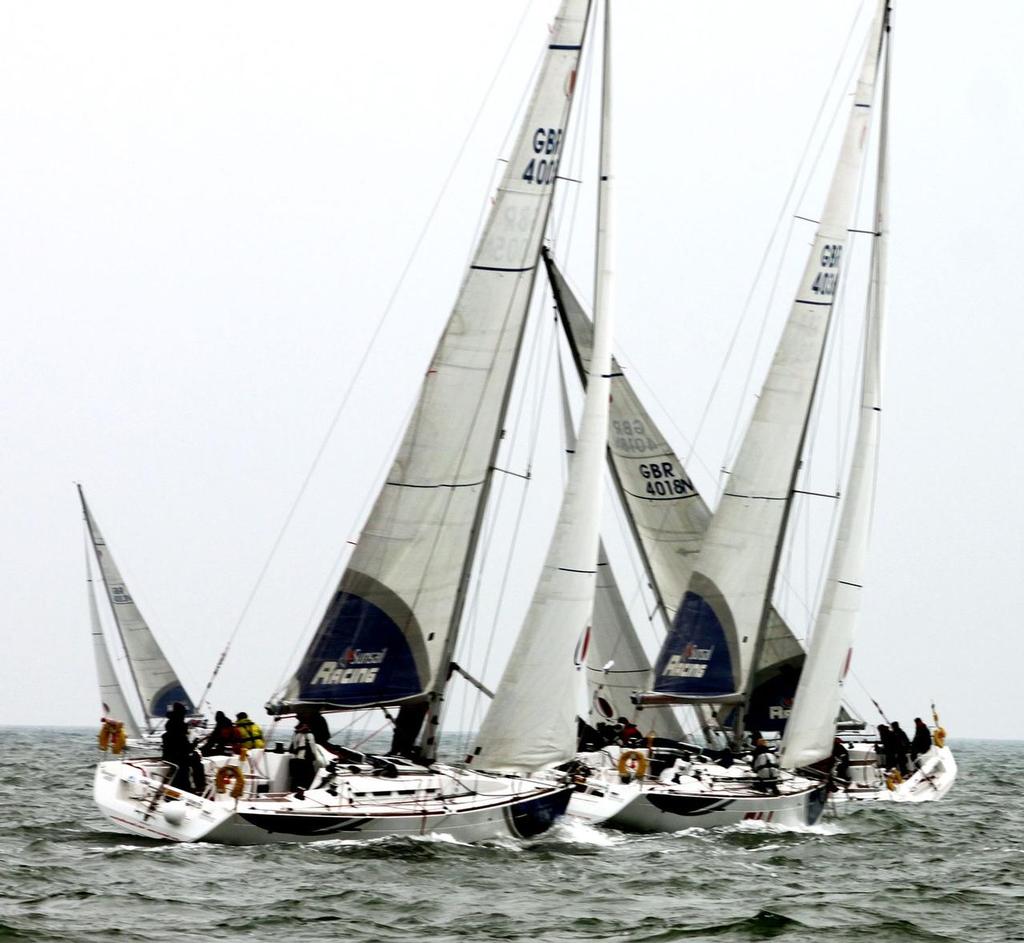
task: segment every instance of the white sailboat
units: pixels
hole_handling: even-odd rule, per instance
[[[541,767],[570,758],[575,748],[575,704],[550,698],[537,718],[518,708],[524,704],[522,667],[543,671],[549,694],[561,696],[574,687],[571,651],[592,607],[597,525],[592,505],[598,498],[607,419],[600,401],[607,368],[592,379],[595,392],[581,432],[594,458],[578,463],[569,481],[545,570],[510,666],[498,689],[469,768],[436,764],[441,709],[500,438],[567,127],[590,7],[589,0],[563,0],[516,143],[450,318],[437,347],[397,455],[354,552],[300,666],[273,708],[277,714],[398,708],[391,756],[382,759],[346,751],[343,760],[316,747],[317,775],[308,788],[293,788],[288,754],[254,750],[245,758],[212,758],[206,762],[216,782],[200,797],[169,788],[170,765],[156,760],[100,764],[95,779],[95,801],[117,826],[132,833],[174,840],[250,844],[445,832],[466,841],[537,834],[566,809],[571,788],[564,776]],[[552,612],[573,627],[556,632],[569,657],[550,666],[538,648],[552,625]],[[231,795],[219,791],[232,779]]]
[[[855,205],[857,181],[866,158],[866,145],[876,83],[888,32],[887,0],[880,0],[872,25],[837,164],[801,282],[723,496],[694,553],[674,622],[654,666],[653,690],[637,695],[638,704],[732,705],[734,750],[743,749],[744,734],[755,727],[749,712],[774,618],[772,602],[800,469],[806,447],[811,410],[820,382],[824,352]],[[722,825],[752,819],[795,825],[814,824],[824,808],[827,786],[795,773],[807,764],[798,749],[800,722],[788,733],[780,770],[758,783],[753,770],[771,765],[762,745],[755,753],[752,763],[723,767],[682,758],[655,778],[645,776],[652,751],[635,751],[627,763],[597,765],[573,807],[578,814],[625,828],[643,831],[671,831],[696,825]],[[801,689],[820,692],[803,698],[803,707],[814,716],[816,732],[827,731],[829,756],[839,707],[839,674],[819,658],[812,660],[800,672]]]
[[[107,737],[115,735],[114,726],[119,725],[129,740],[155,739],[161,729],[168,710],[174,703],[182,703],[188,715],[195,714],[193,703],[131,595],[86,501],[82,485],[77,488],[85,522],[87,541],[92,550],[128,669],[127,681],[139,709],[137,713],[132,710],[114,666],[109,643],[104,633],[97,602],[90,554],[86,552],[86,573],[92,635],[104,724],[111,724]]]

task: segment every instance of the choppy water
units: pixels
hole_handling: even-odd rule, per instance
[[[762,824],[652,836],[633,836],[590,828],[563,826],[533,841],[467,847],[444,838],[246,848],[162,845],[115,832],[91,805],[91,774],[97,758],[92,731],[0,728],[0,940],[63,941],[137,940],[368,941],[644,941],[829,941],[1024,941],[1024,743],[952,741],[961,769],[959,781],[945,801],[917,806],[863,807],[799,832]]]

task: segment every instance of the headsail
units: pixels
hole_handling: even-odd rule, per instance
[[[873,512],[881,417],[881,347],[888,230],[887,191],[887,130],[891,52],[891,33],[887,28],[880,128],[874,239],[870,283],[865,324],[860,406],[852,461],[830,569],[810,645],[806,669],[801,678],[784,738],[781,765],[796,769],[830,756],[841,695],[841,683],[849,667],[854,631],[859,614],[869,536]]]
[[[117,721],[123,724],[127,737],[137,738],[141,735],[138,726],[129,708],[116,674],[103,631],[96,600],[90,560],[87,552],[85,561],[91,630],[102,710],[104,719]]]
[[[591,726],[625,717],[632,719],[637,709],[631,699],[632,693],[646,686],[651,667],[622,596],[602,540],[599,545],[591,631],[582,639],[577,660],[586,666],[588,704],[586,719]],[[646,732],[654,731],[657,735],[678,740],[684,738],[682,729],[672,710],[657,710],[644,716],[641,728]],[[576,439],[563,369],[559,360],[559,376],[565,441],[568,455],[575,455]],[[593,339],[592,325],[587,318],[587,363],[589,367]],[[614,411],[615,397],[613,392],[609,404],[609,415]],[[614,387],[616,371],[613,364],[610,386]],[[553,263],[546,252],[545,259],[550,271]]]
[[[316,634],[284,696],[283,710],[302,702],[339,709],[386,705],[421,705],[444,688],[493,467],[535,277],[540,242],[549,212],[559,161],[565,149],[565,136],[590,0],[563,0],[516,143],[448,322],[429,365],[415,409],[385,483]],[[424,708],[416,706],[417,717],[405,735],[414,737]]]
[[[132,677],[139,693],[145,720],[163,718],[170,707],[176,702],[183,703],[188,713],[194,712],[194,706],[178,677],[165,656],[133,599],[87,505],[82,488],[79,484],[78,491],[89,535],[109,602],[125,651]]]
[[[655,596],[668,624],[672,623],[676,609],[668,602],[681,600],[712,514],[693,484],[685,467],[644,406],[618,362],[613,360],[612,370],[608,457],[613,479]],[[803,648],[781,616],[773,608],[766,643],[760,659],[751,704],[759,730],[780,730],[789,711],[804,658]],[[573,357],[584,383],[593,344],[593,327],[585,309],[564,277],[550,253],[545,249],[543,254],[553,293]],[[648,682],[648,676],[634,676],[632,691],[641,690]],[[724,710],[718,720],[725,724]]]
[[[606,449],[612,324],[611,289],[612,174],[610,164],[610,108],[609,7],[606,3],[595,276],[596,318],[594,354],[578,437],[556,526],[533,598],[492,703],[479,732],[477,744],[467,761],[482,769],[526,772],[567,760],[575,754],[577,716],[581,694],[581,650],[589,633],[594,603],[595,578],[599,539],[604,459]]]
[[[836,168],[816,237],[792,308],[720,503],[711,522],[674,624],[655,666],[655,697],[680,701],[738,702],[748,700],[767,622],[814,394],[817,384],[863,158],[881,43],[884,3],[871,28],[868,47]]]

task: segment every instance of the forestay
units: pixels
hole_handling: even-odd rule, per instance
[[[681,701],[740,701],[749,696],[753,672],[769,612],[783,541],[844,253],[865,146],[879,56],[882,19],[880,14],[872,24],[868,47],[824,211],[795,300],[720,503],[711,522],[675,622],[655,666],[655,694]]]
[[[82,488],[77,486],[89,535],[116,625],[123,644],[131,673],[139,694],[145,718],[163,719],[168,709],[176,702],[182,703],[189,714],[194,712],[193,704],[165,656],[128,590],[123,579],[87,505]]]
[[[849,667],[854,633],[860,609],[874,501],[881,422],[881,348],[888,231],[887,206],[887,141],[891,64],[891,30],[887,22],[880,131],[873,254],[866,317],[860,400],[853,456],[831,564],[808,653],[807,664],[798,687],[793,710],[785,731],[781,762],[787,768],[800,768],[830,756],[843,680]]]
[[[394,461],[351,558],[311,644],[285,694],[286,704],[313,703],[329,708],[418,703],[444,688],[515,366],[559,162],[565,149],[565,135],[589,5],[588,0],[564,0],[551,33],[537,82],[481,238],[424,379],[417,404]]]
[[[95,595],[92,574],[92,569],[87,551],[86,556],[87,592],[88,596],[92,639],[103,715],[103,719],[121,722],[128,737],[137,739],[140,735],[140,731],[127,703],[120,683],[116,674],[103,631]]]

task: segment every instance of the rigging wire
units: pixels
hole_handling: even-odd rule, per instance
[[[268,555],[247,598],[237,621],[207,683],[196,709],[200,713],[217,677],[281,544],[324,454],[357,383],[360,378],[416,258],[461,162],[462,158],[525,22],[533,0],[524,10],[486,89],[424,223],[415,240],[412,249],[367,343],[354,372],[296,495],[274,540]]]

